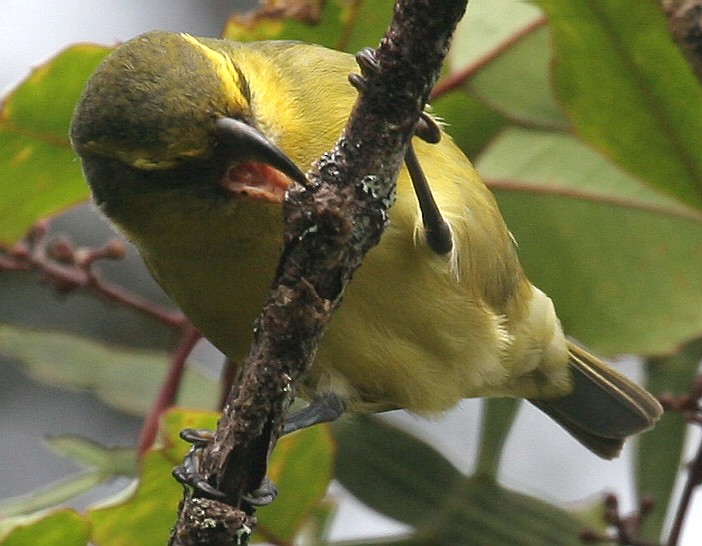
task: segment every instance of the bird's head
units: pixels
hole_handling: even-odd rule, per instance
[[[96,201],[109,216],[119,216],[125,204],[137,196],[181,188],[193,194],[243,194],[269,201],[281,201],[285,190],[292,180],[305,183],[305,175],[261,130],[251,107],[251,91],[245,76],[226,51],[217,47],[217,40],[206,43],[187,35],[151,31],[116,48],[96,70],[91,77],[75,110],[70,132],[72,146],[81,157],[85,174]]]

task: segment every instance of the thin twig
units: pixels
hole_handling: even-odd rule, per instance
[[[472,63],[442,79],[436,85],[431,94],[431,99],[436,99],[453,90],[463,85],[476,75],[478,72],[497,59],[504,53],[520,41],[545,25],[547,21],[545,17],[539,17],[528,25],[520,29],[509,36],[486,54],[476,60]]]
[[[157,436],[159,420],[163,413],[175,403],[182,381],[186,360],[197,343],[202,337],[198,331],[189,324],[183,331],[179,344],[171,356],[169,369],[167,375],[151,408],[144,419],[137,444],[137,454],[140,458],[153,444]]]
[[[604,510],[603,518],[607,526],[614,527],[614,531],[610,533],[601,533],[590,528],[586,528],[581,531],[579,537],[584,543],[603,543],[616,544],[622,546],[662,546],[658,543],[646,540],[638,536],[645,519],[653,510],[655,506],[654,500],[650,496],[646,496],[642,499],[638,510],[626,516],[621,515],[619,511],[619,502],[617,496],[609,492],[604,499]]]
[[[694,461],[689,465],[687,477],[671,528],[667,546],[677,546],[684,526],[694,490],[702,484],[702,442],[700,442]],[[661,404],[668,411],[674,411],[681,414],[688,423],[702,425],[702,376],[696,376],[693,381],[691,392],[678,396],[664,395],[660,397]]]
[[[43,219],[33,226],[23,240],[11,247],[0,247],[0,271],[38,272],[43,280],[62,293],[80,289],[91,291],[104,300],[116,303],[145,315],[181,332],[180,344],[172,355],[168,374],[150,411],[145,418],[139,436],[137,452],[140,456],[152,445],[158,430],[158,420],[165,410],[173,404],[179,390],[186,360],[200,335],[181,312],[165,308],[122,287],[104,280],[94,265],[98,260],[123,258],[125,253],[124,243],[114,239],[98,249],[76,248],[64,235],[49,239],[49,222]]]
[[[700,444],[695,459],[688,471],[688,475],[680,501],[678,505],[668,541],[668,546],[677,546],[686,518],[687,511],[688,511],[694,490],[702,483],[702,441]]]
[[[49,223],[44,219],[33,226],[23,240],[11,247],[0,247],[0,271],[37,271],[42,275],[42,279],[64,293],[76,289],[85,289],[93,292],[104,300],[120,304],[156,320],[174,329],[186,329],[189,323],[182,313],[159,305],[114,283],[104,280],[97,269],[93,267],[95,261],[103,259],[121,259],[124,255],[124,244],[119,240],[110,241],[104,246],[96,249],[74,248],[70,242],[63,238],[53,241],[48,238]]]

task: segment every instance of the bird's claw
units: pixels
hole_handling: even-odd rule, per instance
[[[361,93],[367,91],[367,76],[377,73],[379,68],[376,52],[373,48],[368,47],[363,49],[356,54],[356,59],[357,63],[361,69],[361,74],[352,73],[348,77],[349,81],[356,90]]]
[[[179,435],[182,439],[192,444],[191,448],[184,458],[183,463],[172,470],[173,477],[180,483],[191,488],[207,498],[222,501],[227,499],[227,495],[223,492],[210,484],[200,470],[200,458],[203,450],[212,443],[214,436],[213,431],[202,429],[183,429]],[[271,503],[277,496],[278,490],[274,483],[265,477],[260,487],[243,496],[242,499],[253,506],[260,507]]]
[[[349,83],[360,93],[364,93],[367,89],[367,81],[362,75],[355,73],[351,73],[348,77]]]
[[[227,495],[210,484],[200,470],[200,459],[203,449],[212,443],[214,436],[211,430],[199,429],[185,429],[180,432],[180,437],[184,440],[192,444],[190,449],[184,458],[182,465],[175,467],[172,471],[172,476],[180,483],[185,486],[188,486],[202,494],[204,496],[216,500],[221,500],[226,499]]]
[[[246,495],[242,496],[243,500],[256,507],[266,506],[275,500],[278,494],[278,488],[270,479],[266,477],[261,484],[260,487]]]
[[[357,53],[355,57],[357,63],[361,69],[364,75],[373,74],[377,73],[379,69],[379,65],[377,58],[376,50],[370,47],[366,47]]]
[[[441,139],[441,131],[436,121],[426,112],[422,110],[415,129],[415,135],[429,144],[437,144]]]
[[[361,69],[361,74],[352,73],[348,76],[350,84],[360,93],[367,91],[367,77],[371,75],[376,74],[379,70],[379,64],[377,60],[377,54],[375,49],[369,47],[363,49],[356,54],[356,59],[357,63]],[[439,127],[435,120],[426,112],[422,112],[415,129],[415,135],[426,142],[432,144],[438,143],[441,139],[441,132]]]

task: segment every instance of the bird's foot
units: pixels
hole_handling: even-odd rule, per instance
[[[346,404],[344,399],[339,395],[332,393],[326,393],[321,396],[313,400],[304,408],[286,418],[283,427],[283,434],[288,434],[295,431],[312,426],[319,423],[334,421],[344,413],[346,409]]]
[[[214,435],[212,431],[203,429],[185,429],[179,434],[182,439],[192,444],[181,465],[174,468],[172,472],[173,477],[180,483],[197,491],[200,495],[215,500],[224,501],[228,498],[224,492],[211,485],[200,469],[200,461],[203,449],[213,442]],[[260,486],[242,497],[242,499],[251,505],[258,507],[270,504],[277,496],[278,490],[274,483],[265,477]]]

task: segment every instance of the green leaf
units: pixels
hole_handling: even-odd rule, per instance
[[[338,448],[335,476],[354,496],[373,509],[399,521],[415,526],[420,526],[429,518],[434,517],[455,485],[463,479],[462,474],[430,446],[414,439],[410,435],[370,417],[360,415],[353,418],[345,418],[335,422],[332,427]]]
[[[12,357],[23,363],[32,377],[45,383],[66,388],[92,390],[99,398],[112,407],[129,414],[142,415],[148,411],[167,371],[169,364],[167,356],[162,352],[128,349],[99,343],[89,339],[59,331],[35,330],[0,324],[0,352]],[[178,403],[195,407],[211,407],[217,398],[216,386],[196,369],[188,368],[185,374]],[[136,376],[140,381],[133,381]]]
[[[399,537],[383,538],[376,540],[352,540],[330,543],[330,546],[427,546],[426,539],[413,536],[407,537]]]
[[[17,516],[33,515],[37,512],[54,508],[59,505],[65,503],[79,495],[87,492],[100,484],[112,479],[112,476],[108,476],[95,469],[91,469],[77,474],[73,474],[52,482],[27,494],[0,501],[0,518],[13,518]]]
[[[681,414],[666,411],[653,430],[639,436],[636,463],[636,480],[639,496],[650,493],[656,501],[656,508],[644,521],[641,532],[642,536],[657,541],[661,536],[667,511],[671,504],[673,488],[682,464],[682,456],[687,427],[687,423]],[[696,340],[683,347],[677,354],[649,359],[647,363],[647,388],[655,394],[667,393],[676,396],[688,393],[691,389],[693,379],[697,373],[700,360],[702,356],[702,340]]]
[[[120,494],[108,503],[90,510],[88,516],[94,528],[93,539],[102,546],[147,546],[164,543],[175,520],[177,506],[182,497],[182,487],[170,476],[173,466],[181,463],[183,457],[191,446],[177,436],[182,428],[214,429],[220,415],[210,412],[194,412],[175,408],[166,413],[162,422],[162,439],[164,448],[148,452],[142,463],[137,488]],[[334,450],[327,427],[321,425],[281,438],[270,461],[270,476],[278,485],[280,492],[275,502],[258,512],[259,524],[256,531],[266,538],[283,543],[292,543],[294,536],[303,523],[314,514],[324,495],[330,479]]]
[[[418,532],[418,536],[428,543],[447,546],[466,544],[473,546],[552,546],[583,546],[578,534],[583,525],[570,514],[531,496],[520,494],[502,487],[487,477],[476,476],[465,480],[458,494],[449,502],[446,510]]]
[[[578,520],[583,523],[583,528],[589,529],[601,534],[605,534],[608,527],[606,514],[607,508],[604,495],[599,495],[593,500],[588,500],[583,504],[579,503],[576,513]]]
[[[511,0],[498,0],[490,2],[479,1],[470,3],[466,16],[457,30],[447,64],[450,68],[443,81],[438,84],[436,91],[441,95],[443,88],[455,89],[458,84],[482,102],[515,122],[535,126],[565,129],[569,126],[553,96],[550,79],[550,63],[551,57],[550,36],[541,12],[529,3],[515,3]],[[469,117],[454,117],[448,121],[473,120]]]
[[[479,475],[469,478],[463,476],[432,448],[409,435],[367,417],[334,423],[333,430],[339,444],[337,463],[337,479],[358,498],[375,510],[416,527],[416,536],[386,541],[357,541],[359,545],[381,544],[454,546],[458,544],[505,546],[580,545],[578,534],[582,524],[570,514],[535,498],[505,489],[488,476]]]
[[[52,449],[61,455],[72,458],[85,466],[87,470],[61,478],[25,495],[0,501],[0,517],[4,517],[28,514],[52,508],[88,491],[97,486],[118,476],[136,476],[135,462],[137,457],[133,448],[109,448],[83,438],[65,437],[52,438],[47,440]]]
[[[31,545],[54,546],[87,546],[90,535],[90,526],[87,520],[73,510],[61,509],[48,513],[44,513],[37,515],[3,519],[0,523],[0,546],[26,546]]]
[[[448,125],[444,128],[447,132],[468,157],[476,157],[492,139],[507,126],[507,121],[503,116],[479,102],[465,89],[460,88],[431,101],[432,112]]]
[[[531,280],[553,298],[565,330],[597,351],[610,354],[624,353],[659,354],[672,351],[683,342],[699,335],[702,327],[702,214],[654,191],[571,137],[525,130],[506,131],[479,159],[478,168],[496,194],[503,214],[519,245],[520,258]]]
[[[277,444],[270,461],[268,476],[278,487],[279,494],[274,503],[260,509],[257,514],[259,519],[258,532],[268,539],[282,543],[291,543],[301,528],[314,513],[324,497],[333,474],[335,448],[328,425],[318,425],[284,436]]]
[[[44,439],[54,451],[63,457],[68,457],[87,467],[99,470],[103,475],[110,476],[120,475],[125,476],[134,476],[136,472],[135,462],[137,457],[133,448],[107,447],[88,439],[75,436],[60,436]]]
[[[510,43],[514,36],[537,23],[543,16],[539,8],[527,2],[514,2],[514,0],[471,0],[468,5],[465,16],[458,25],[452,40],[452,48],[446,61],[451,67],[452,71],[459,70],[467,65],[478,63],[494,55],[495,50],[501,49],[505,43]]]
[[[551,85],[550,62],[551,54],[549,29],[544,26],[535,28],[474,76],[468,87],[477,98],[519,124],[562,130],[568,129],[569,124],[554,96]]]
[[[567,2],[556,0],[536,0],[548,16],[556,47],[555,78],[556,90],[578,135],[648,183],[687,203],[702,207],[702,115],[702,88],[671,38],[658,0],[575,0]]]
[[[172,408],[165,413],[161,418],[161,428],[159,432],[159,436],[163,443],[162,451],[165,455],[174,465],[179,464],[192,445],[188,442],[180,438],[180,432],[184,429],[188,428],[195,429],[214,430],[216,427],[221,414],[217,412],[196,411],[179,408]]]
[[[149,546],[166,543],[171,527],[175,521],[178,503],[182,497],[182,487],[171,477],[171,470],[175,464],[161,451],[149,451],[141,461],[139,481],[135,489],[126,490],[99,507],[88,510],[87,516],[92,526],[92,540],[101,546]]]
[[[324,2],[314,0],[309,2],[312,7],[295,16],[278,9],[257,11],[230,17],[224,31],[224,37],[241,41],[276,39],[297,40],[319,44],[335,49],[355,53],[364,47],[377,45],[389,23],[394,3],[390,0],[378,0],[371,2],[360,0],[347,1],[341,0],[332,0]]]
[[[67,49],[45,64],[35,69],[29,78],[4,99],[0,113],[0,222],[0,242],[10,243],[20,238],[37,219],[51,215],[87,198],[89,190],[83,180],[79,165],[69,144],[68,131],[73,109],[88,77],[108,52],[107,48],[89,45],[79,45]]]
[[[326,499],[317,505],[313,509],[298,530],[295,537],[295,546],[319,546],[329,544],[329,536],[334,518],[337,512],[337,503],[332,499]]]
[[[176,522],[178,504],[182,497],[182,487],[171,475],[172,468],[180,463],[191,446],[177,435],[182,428],[198,428],[211,429],[215,427],[220,414],[212,412],[195,412],[176,408],[168,411],[162,418],[160,437],[163,447],[146,453],[140,464],[138,483],[88,511],[87,515],[93,527],[92,540],[101,546],[149,546],[166,543],[172,525]]]

